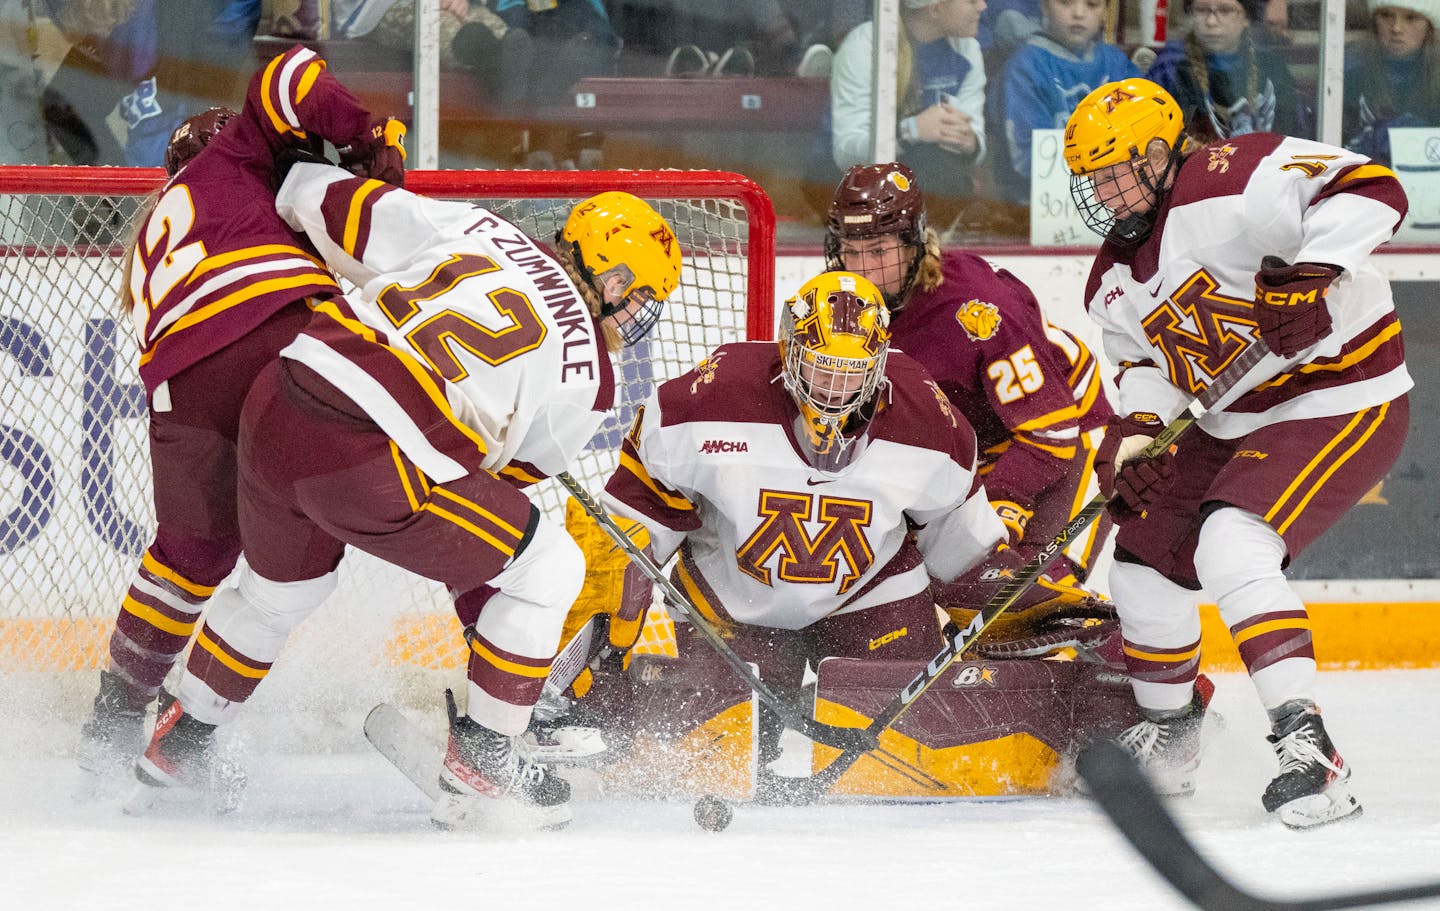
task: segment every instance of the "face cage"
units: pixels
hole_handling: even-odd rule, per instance
[[[913,231],[905,231],[893,234],[898,240],[899,247],[908,247],[913,251],[898,291],[893,294],[887,294],[882,291],[882,297],[887,308],[892,314],[899,311],[907,301],[911,290],[926,252],[923,231],[917,239]],[[827,271],[856,271],[847,265],[841,252],[841,244],[843,239],[832,230],[827,230],[824,243],[824,249]],[[858,237],[878,235],[854,235]]]
[[[656,298],[652,289],[646,286],[636,288],[626,295],[618,305],[608,309],[602,316],[612,318],[625,347],[630,347],[645,338],[656,324],[663,312],[664,302]],[[632,311],[631,307],[637,304],[639,306]]]
[[[1151,206],[1144,214],[1129,214],[1123,218],[1116,218],[1115,213],[1100,202],[1093,174],[1071,175],[1070,190],[1072,198],[1086,225],[1101,238],[1126,246],[1138,244],[1148,236],[1157,218],[1161,202],[1161,189],[1176,157],[1172,151],[1165,170],[1156,181],[1152,181],[1149,168],[1136,166],[1145,160],[1140,157],[1133,157],[1128,162],[1140,187],[1150,195]]]
[[[807,431],[807,443],[815,455],[822,456],[846,448],[852,440],[843,433],[846,419],[875,396],[883,378],[888,349],[873,357],[863,358],[834,357],[804,347],[792,340],[787,346],[782,374],[785,386],[798,408]],[[839,377],[863,375],[864,379],[859,388],[837,404],[817,397],[814,393],[822,388],[823,377],[828,377],[832,386]],[[803,363],[812,365],[810,381],[806,381],[801,371]]]

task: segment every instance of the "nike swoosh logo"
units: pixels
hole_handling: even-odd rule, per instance
[[[807,478],[806,482],[807,486],[814,486],[827,483],[831,483],[836,479],[826,479],[816,480]]]

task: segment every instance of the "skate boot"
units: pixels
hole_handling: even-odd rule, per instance
[[[216,758],[213,743],[216,726],[200,722],[184,712],[178,700],[162,691],[155,727],[149,744],[135,764],[135,775],[140,785],[126,807],[128,813],[144,813],[165,804],[190,804],[202,802],[213,812],[228,812],[237,808],[244,780],[238,769]]]
[[[1273,733],[1268,737],[1279,759],[1279,773],[1262,794],[1262,803],[1267,812],[1276,813],[1284,824],[1294,829],[1305,829],[1361,815],[1362,807],[1350,792],[1349,783],[1351,772],[1338,753],[1325,730],[1318,708],[1312,703],[1296,700],[1287,703],[1274,713]]]
[[[1201,755],[1201,729],[1215,686],[1202,674],[1196,679],[1194,695],[1189,705],[1178,711],[1155,717],[1147,712],[1147,718],[1123,731],[1116,739],[1117,743],[1131,754],[1146,773],[1157,793],[1163,796],[1189,796],[1193,794]]]
[[[127,770],[144,748],[144,716],[147,700],[143,703],[133,687],[118,675],[108,671],[102,671],[100,688],[94,699],[92,713],[82,727],[80,741],[76,748],[76,761],[82,770],[100,778],[115,778]]]
[[[572,817],[569,805],[570,784],[543,765],[522,754],[515,738],[499,733],[457,713],[452,695],[447,690],[447,702],[450,713],[450,736],[439,779],[441,794],[432,811],[432,823],[444,829],[528,829],[564,827]]]

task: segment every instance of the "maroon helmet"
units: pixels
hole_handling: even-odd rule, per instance
[[[900,293],[885,296],[887,305],[896,310],[904,302],[925,253],[926,221],[923,195],[912,171],[904,164],[893,162],[882,164],[853,166],[844,175],[834,191],[828,214],[825,247],[827,270],[848,270],[840,253],[842,239],[893,234],[915,250]]]
[[[172,133],[164,156],[164,166],[168,176],[172,177],[191,160],[237,115],[235,111],[224,107],[213,107],[183,121]]]

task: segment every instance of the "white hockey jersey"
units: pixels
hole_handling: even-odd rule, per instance
[[[1392,236],[1407,208],[1403,190],[1391,171],[1359,155],[1324,144],[1272,134],[1249,134],[1201,147],[1186,158],[1148,239],[1129,249],[1107,243],[1094,263],[1086,292],[1088,312],[1103,330],[1104,348],[1111,362],[1120,368],[1118,412],[1153,411],[1166,421],[1177,415],[1249,345],[1261,345],[1253,314],[1254,276],[1266,254],[1291,262],[1325,262],[1345,269],[1326,299],[1334,323],[1331,335],[1287,360],[1270,353],[1199,421],[1212,436],[1233,440],[1263,426],[1296,419],[1345,414],[1397,398],[1413,385],[1404,363],[1402,341],[1389,286],[1373,263],[1371,253]]]
[[[605,507],[646,525],[657,558],[663,561],[679,550],[678,582],[702,612],[714,619],[785,629],[800,629],[828,616],[883,604],[924,592],[932,574],[947,581],[981,561],[1006,534],[976,475],[974,431],[917,363],[892,349],[887,364],[888,387],[864,437],[852,445],[863,447],[844,470],[828,474],[812,468],[795,444],[791,429],[797,411],[779,380],[779,352],[772,342],[748,342],[723,345],[691,372],[663,384],[647,399],[622,447],[621,464],[606,486]]]
[[[485,450],[482,467],[525,485],[565,470],[595,433],[614,401],[614,373],[604,341],[578,290],[552,256],[513,224],[485,209],[465,202],[430,199],[326,165],[294,165],[277,195],[277,210],[291,226],[306,233],[328,265],[360,290],[347,298],[360,321],[382,333],[389,344],[421,360],[447,382],[445,394],[456,417],[479,435]],[[459,476],[419,446],[406,445],[414,435],[394,409],[377,386],[360,375],[337,352],[304,335],[282,353],[308,365],[362,406],[428,474],[442,482]]]

